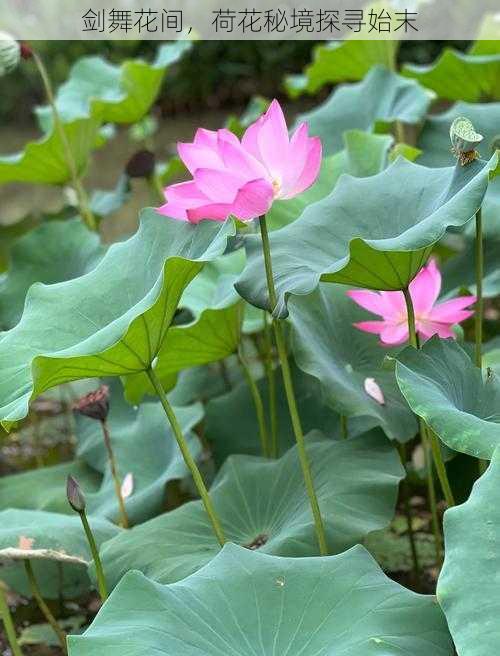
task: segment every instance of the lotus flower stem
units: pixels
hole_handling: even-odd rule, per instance
[[[130,524],[125,505],[125,502],[122,494],[121,485],[118,474],[116,460],[112,445],[110,435],[106,419],[100,422],[102,428],[105,446],[107,451],[110,468],[114,484],[115,492],[117,498],[120,511],[121,521],[121,526],[124,528],[129,528]]]
[[[434,539],[434,543],[436,558],[436,563],[439,567],[442,563],[443,557],[443,544],[437,509],[437,504],[434,477],[433,474],[433,461],[429,443],[427,437],[426,430],[422,434],[422,445],[424,456],[424,464],[427,474],[426,478],[427,482],[427,489],[429,501],[432,510],[431,517]]]
[[[403,480],[401,484],[401,490],[403,498],[403,502],[408,528],[408,536],[413,563],[414,576],[416,585],[420,580],[421,576],[421,572],[413,527],[411,507],[410,506],[410,491],[406,480]],[[407,462],[406,445],[400,444],[398,449],[399,451],[402,464],[406,473]]]
[[[277,458],[278,454],[278,430],[277,413],[276,390],[276,383],[273,364],[272,341],[272,337],[267,312],[263,311],[264,329],[264,344],[265,348],[264,359],[264,366],[268,382],[269,398],[269,409],[271,433],[271,452],[270,454],[272,458]]]
[[[484,260],[483,247],[482,224],[482,213],[480,208],[476,214],[476,228],[475,251],[476,287],[476,295],[477,299],[475,309],[475,362],[477,367],[482,368],[482,348],[483,326],[483,278]]]
[[[339,419],[340,423],[340,431],[342,439],[348,439],[348,419],[346,415],[342,414],[341,414]]]
[[[283,380],[293,429],[297,444],[299,457],[305,484],[313,516],[321,555],[328,555],[328,550],[325,532],[318,500],[315,489],[303,432],[295,396],[293,384],[288,358],[282,323],[279,319],[273,318],[273,325],[277,349],[282,371]],[[277,299],[273,276],[270,246],[266,218],[264,214],[259,220],[267,282],[271,311],[276,307]]]
[[[30,560],[25,560],[24,562],[26,574],[30,585],[31,591],[42,613],[53,630],[57,637],[61,645],[63,652],[67,655],[66,635],[59,625],[57,621],[42,596],[34,573],[32,565]]]
[[[22,652],[17,639],[15,628],[11,613],[8,604],[5,591],[2,583],[0,581],[0,619],[2,620],[8,642],[13,656],[23,656]]]
[[[434,462],[443,493],[449,507],[455,506],[454,499],[439,444],[437,438],[431,429],[427,430],[428,428],[423,420],[419,419],[420,432],[425,449],[426,440],[430,445]],[[408,326],[410,338],[410,342],[415,348],[419,349],[420,345],[416,329],[415,316],[412,298],[409,289],[407,288],[403,290],[406,303]],[[437,514],[437,510],[432,507],[432,499],[430,499],[432,512]],[[431,467],[427,467],[429,472]]]
[[[187,443],[183,435],[182,430],[174,411],[168,400],[162,385],[153,369],[149,368],[146,372],[159,398],[171,427],[187,467],[190,471],[197,489],[211,522],[215,534],[221,546],[223,546],[226,540],[220,521],[216,513],[199,469],[189,450]]]
[[[247,362],[246,362],[241,346],[237,355],[252,396],[254,404],[258,422],[262,453],[264,457],[270,457],[270,452],[268,432],[266,423],[263,402],[258,387],[253,377]]]
[[[102,563],[92,530],[88,521],[85,510],[79,512],[81,520],[87,539],[95,565],[98,590],[102,601],[104,602],[108,597],[108,591]]]
[[[45,65],[39,55],[33,51],[32,57],[39,72],[44,88],[47,99],[52,111],[54,127],[58,134],[62,144],[66,161],[71,177],[73,187],[77,196],[79,206],[82,217],[85,223],[90,230],[97,230],[97,225],[96,220],[91,209],[87,194],[81,182],[74,157],[57,107],[51,81]]]

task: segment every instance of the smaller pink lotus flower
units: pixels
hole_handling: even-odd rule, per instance
[[[223,221],[231,214],[243,221],[252,220],[266,213],[275,199],[289,199],[301,193],[314,183],[318,175],[321,163],[321,143],[318,137],[309,137],[307,125],[302,123],[290,138],[283,112],[278,102],[274,100],[265,114],[247,129],[241,141],[227,129],[212,131],[199,128],[192,143],[178,143],[178,154],[192,175],[194,180],[168,186],[165,190],[167,203],[158,209],[159,213],[176,219],[197,223],[204,219]]]
[[[422,268],[410,284],[409,289],[414,307],[417,333],[424,341],[436,334],[442,338],[454,337],[452,326],[461,322],[473,315],[473,311],[466,309],[477,300],[475,296],[464,296],[436,304],[441,288],[441,274],[434,260],[430,260],[428,264]],[[389,345],[398,345],[407,342],[409,338],[406,303],[402,292],[387,291],[379,292],[364,290],[350,290],[346,294],[362,307],[382,317],[382,321],[365,321],[354,324],[360,330],[380,335],[381,343]]]

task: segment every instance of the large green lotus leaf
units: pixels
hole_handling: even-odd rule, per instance
[[[0,384],[0,416],[5,426],[26,416],[30,400],[49,388],[65,382],[91,377],[128,375],[146,370],[158,353],[166,336],[182,293],[188,284],[202,268],[203,262],[215,258],[224,250],[228,236],[235,230],[232,223],[203,222],[197,226],[164,218],[153,210],[145,210],[138,233],[126,242],[114,244],[95,268],[87,274],[73,280],[52,285],[36,284],[29,289],[22,318],[14,328],[0,336],[0,364],[4,375]]]
[[[11,588],[24,595],[30,596],[30,587],[24,569],[23,560],[30,560],[43,595],[48,598],[73,597],[89,590],[91,586],[87,571],[87,565],[92,559],[80,518],[75,513],[68,515],[31,510],[10,509],[0,512],[0,561],[3,565],[0,569],[0,576]],[[90,517],[89,521],[97,544],[100,545],[117,535],[120,529],[106,520]],[[33,544],[28,544],[26,540],[31,540]]]
[[[393,143],[392,135],[378,135],[356,130],[349,130],[343,134],[344,149],[334,155],[324,158],[322,164],[318,178],[310,189],[290,200],[275,201],[267,216],[269,229],[274,230],[285,226],[297,219],[309,205],[322,199],[330,193],[343,173],[347,173],[357,177],[364,177],[378,173],[387,166],[389,151]]]
[[[101,122],[118,123],[133,123],[138,121],[149,111],[159,92],[167,67],[180,59],[184,53],[190,49],[192,45],[189,41],[177,41],[161,46],[154,62],[150,64],[141,60],[127,60],[117,67],[99,56],[81,57],[71,70],[69,80],[59,88],[56,99],[58,109],[64,122],[69,122],[79,118],[97,117]],[[42,108],[41,112],[45,115],[46,109]]]
[[[302,75],[296,75],[288,76],[285,80],[285,86],[289,95],[294,98],[305,92],[310,94],[314,94],[327,84],[348,81],[362,80],[374,65],[380,65],[389,69],[393,68],[400,42],[396,40],[374,40],[361,39],[358,34],[356,39],[352,38],[341,41],[335,41],[317,46],[313,52],[313,61],[305,69]]]
[[[366,320],[369,314],[348,298],[344,286],[324,284],[310,295],[294,297],[289,303],[293,350],[296,362],[303,371],[317,378],[321,383],[323,396],[336,411],[348,417],[370,417],[374,423],[381,426],[389,437],[401,441],[411,439],[417,431],[416,421],[399,389],[392,369],[382,367],[385,356],[395,351],[381,346],[377,336],[365,333],[354,327],[355,322]],[[383,406],[364,391],[366,378],[374,378],[386,399]]]
[[[500,99],[500,54],[486,55],[469,55],[447,48],[432,65],[418,65],[408,64],[403,67],[403,74],[418,81],[422,85],[434,91],[441,98],[451,100],[462,100],[470,102],[492,101]]]
[[[270,240],[275,283],[278,297],[275,314],[282,317],[287,315],[287,296],[308,294],[315,289],[320,281],[335,282],[372,289],[400,290],[407,286],[425,262],[435,243],[440,240],[448,228],[464,226],[475,214],[480,206],[497,163],[496,154],[488,163],[478,160],[465,167],[458,165],[448,168],[432,169],[412,163],[401,157],[379,174],[364,178],[357,178],[347,175],[342,176],[331,194],[322,200],[309,206],[297,221],[270,234]],[[247,265],[236,286],[239,293],[247,300],[258,307],[269,309],[269,304],[260,236],[246,236]]]
[[[400,389],[414,412],[423,419],[445,444],[454,450],[484,459],[490,459],[500,442],[500,387],[495,375],[491,372],[483,379],[480,369],[475,366],[466,352],[455,341],[433,338],[426,343],[419,352],[410,347],[397,356],[396,375]]]
[[[44,136],[38,141],[28,143],[22,151],[16,154],[0,156],[0,183],[21,182],[39,184],[64,184],[71,180],[72,176],[66,161],[65,150],[60,137],[57,131],[52,130],[48,135]],[[64,124],[64,130],[75,161],[77,171],[82,175],[85,171],[89,156],[95,145],[100,123],[97,118],[82,118]]]
[[[317,554],[318,548],[310,506],[303,489],[302,474],[297,449],[293,447],[278,461],[249,456],[231,456],[223,466],[212,486],[210,494],[228,541],[276,555],[300,557]],[[318,498],[322,511],[330,553],[338,553],[356,544],[371,531],[387,526],[393,517],[399,481],[404,474],[397,454],[380,430],[356,438],[335,442],[325,440],[309,443],[308,450]],[[108,579],[114,586],[129,569],[138,569],[151,578],[164,583],[182,579],[203,566],[218,553],[220,546],[215,538],[201,501],[194,501],[133,529],[121,538],[111,540],[102,547],[101,554]]]
[[[54,466],[45,467],[12,475],[0,477],[0,510],[15,508],[30,510],[41,510],[72,515],[74,512],[68,504],[66,493],[66,485],[68,474],[77,479],[85,493],[91,494],[98,491],[102,478],[101,474],[87,465],[83,460],[75,460],[75,461]]]
[[[212,262],[208,262],[201,273],[193,279],[184,292],[179,303],[179,309],[187,311],[192,320],[185,324],[172,326],[169,331],[158,353],[154,368],[164,387],[168,389],[174,384],[179,371],[193,367],[223,360],[237,350],[240,339],[242,321],[252,306],[242,303],[234,289],[234,282],[244,266],[245,252],[241,249],[228,255],[223,256]],[[125,385],[127,399],[132,403],[139,403],[145,395],[155,395],[155,391],[145,373],[126,376]]]
[[[497,619],[500,609],[499,575],[500,567],[500,554],[498,546],[500,539],[500,506],[498,481],[500,474],[500,450],[496,449],[488,469],[475,484],[468,500],[463,504],[446,511],[444,518],[444,529],[446,552],[445,562],[438,581],[437,594],[439,602],[446,616],[459,656],[480,656],[495,652],[500,639],[500,627]]]
[[[105,248],[101,244],[97,234],[88,230],[78,218],[66,222],[56,221],[45,223],[19,239],[11,248],[9,269],[4,276],[0,277],[0,329],[5,330],[13,327],[19,320],[22,314],[26,294],[30,286],[36,282],[50,284],[72,279],[81,276],[93,268],[104,254]]]
[[[127,474],[133,474],[133,490],[125,502],[128,516],[132,524],[146,520],[161,512],[164,506],[166,485],[168,481],[185,478],[188,472],[160,402],[143,403],[138,407],[133,407],[126,403],[117,383],[111,386],[110,410],[108,424],[119,476],[122,481]],[[112,480],[100,422],[79,416],[76,425],[76,435],[78,442],[77,456],[105,476],[98,490],[86,492],[87,506],[91,514],[118,521],[119,511]],[[201,453],[201,447],[198,439],[191,430],[204,417],[201,403],[187,407],[174,409],[193,456],[197,459]]]
[[[406,79],[378,65],[370,71],[363,81],[355,84],[342,86],[335,90],[327,100],[316,108],[298,117],[297,122],[305,121],[309,126],[310,133],[321,138],[324,154],[327,155],[335,152],[342,148],[342,136],[345,131],[353,129],[368,131],[388,131],[389,125],[397,121],[407,124],[418,124],[426,114],[432,99],[431,95],[414,81]]]
[[[437,115],[428,116],[418,141],[418,146],[423,152],[418,162],[428,166],[449,166],[453,161],[453,155],[451,151],[450,132],[450,126],[457,117],[467,117],[473,124],[476,131],[483,135],[484,139],[478,146],[478,151],[485,157],[489,157],[497,146],[496,141],[500,134],[500,103],[475,103],[457,102],[448,110]]]
[[[214,458],[217,464],[221,464],[229,455],[238,454],[261,455],[261,447],[257,418],[253,399],[248,383],[244,379],[230,391],[209,400],[206,406],[206,427],[205,434],[211,445]],[[317,429],[331,436],[340,437],[340,424],[339,417],[325,402],[320,385],[316,379],[301,372],[292,362],[291,364],[295,395],[304,432]],[[282,378],[281,369],[277,368],[274,372],[276,391],[277,437],[278,452],[282,454],[295,444],[288,406]],[[350,419],[349,424],[349,435],[356,435],[373,427],[374,423],[368,417]],[[269,388],[267,376],[256,380],[267,418],[269,416]],[[234,431],[234,426],[238,426],[238,430]]]
[[[38,219],[31,215],[29,215],[14,223],[5,225],[0,222],[0,273],[3,273],[8,267],[10,256],[10,249],[12,246],[18,239],[38,225]]]
[[[359,656],[410,654],[414,656],[451,656],[453,649],[444,617],[433,597],[420,595],[407,590],[385,576],[365,549],[359,546],[337,556],[298,559],[276,557],[228,544],[209,565],[184,581],[165,586],[154,582],[135,572],[127,574],[84,636],[69,637],[69,656],[118,656],[126,652],[128,656],[141,656],[145,653],[182,656],[255,656],[259,654],[298,656],[328,655]],[[124,628],[134,626],[133,632]]]

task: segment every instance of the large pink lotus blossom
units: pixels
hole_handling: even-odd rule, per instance
[[[308,126],[302,122],[290,139],[282,109],[275,99],[266,113],[247,129],[241,141],[226,128],[215,131],[198,128],[193,143],[178,143],[178,154],[194,178],[190,181],[168,186],[165,190],[167,203],[157,210],[162,214],[176,219],[197,223],[203,219],[224,221],[230,214],[244,221],[256,218],[266,213],[275,199],[289,199],[299,194],[313,184],[317,177],[321,163],[322,147],[318,137],[308,137]]]
[[[465,309],[476,301],[476,296],[464,296],[436,304],[441,288],[441,274],[434,260],[422,268],[410,284],[409,289],[414,308],[417,333],[423,341],[436,334],[442,338],[454,337],[452,326],[461,322],[473,315],[473,311]],[[405,343],[409,338],[406,303],[403,293],[398,291],[390,291],[376,292],[364,290],[351,290],[346,293],[360,306],[381,317],[382,321],[364,321],[354,324],[360,330],[380,335],[381,343],[389,345],[397,345]]]

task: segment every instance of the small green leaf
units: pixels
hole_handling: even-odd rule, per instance
[[[317,554],[318,546],[307,496],[303,493],[301,469],[296,446],[277,461],[247,456],[231,456],[223,466],[211,488],[211,497],[229,541],[270,554],[300,557]],[[345,441],[333,442],[329,440],[313,441],[310,434],[308,449],[317,494],[322,511],[330,553],[338,553],[356,544],[369,532],[387,526],[393,515],[399,481],[404,474],[398,456],[381,432],[376,431]],[[114,586],[129,569],[137,569],[155,580],[165,583],[182,579],[209,562],[220,549],[206,518],[201,501],[196,500],[140,526],[103,546],[101,555],[109,583]]]
[[[87,572],[87,565],[92,559],[80,518],[74,512],[71,516],[41,511],[12,509],[0,512],[0,559],[3,563],[0,576],[11,588],[24,595],[31,596],[30,587],[24,572],[23,561],[30,560],[44,596],[51,599],[58,598],[60,593],[65,597],[73,597],[86,591],[91,587]],[[89,517],[93,533],[98,545],[116,536],[120,529],[106,520]]]
[[[30,286],[36,282],[51,284],[68,280],[84,275],[96,265],[106,251],[97,234],[88,230],[78,218],[70,221],[53,221],[42,224],[15,242],[11,248],[9,269],[0,279],[0,328],[4,330],[12,328],[19,320],[22,315],[26,294]]]
[[[403,290],[424,264],[433,247],[450,227],[462,227],[473,217],[480,206],[487,189],[490,176],[496,174],[497,158],[495,154],[489,163],[477,160],[464,167],[458,165],[450,168],[430,169],[400,158],[381,173],[367,178],[357,178],[343,175],[330,195],[307,208],[298,220],[282,229],[271,233],[270,240],[275,282],[278,298],[275,315],[283,317],[287,314],[286,302],[289,295],[304,295],[314,290],[320,281],[335,282],[378,290]],[[247,265],[236,285],[238,291],[245,299],[258,307],[269,309],[269,303],[260,236],[246,236]]]
[[[390,438],[403,442],[413,437],[418,430],[413,416],[398,388],[393,370],[381,367],[387,354],[394,354],[394,349],[385,348],[380,345],[377,337],[363,332],[354,327],[353,323],[368,319],[369,313],[360,308],[346,294],[346,287],[322,284],[312,295],[293,297],[289,303],[293,350],[297,364],[306,373],[315,377],[321,382],[322,396],[333,409],[346,417],[369,417],[374,425],[380,425]],[[386,401],[382,405],[367,393],[365,387],[366,379],[375,379]]]
[[[437,592],[438,600],[446,616],[458,653],[468,656],[480,656],[495,652],[500,639],[498,616],[500,609],[500,594],[498,586],[498,573],[500,565],[500,554],[498,548],[500,537],[500,506],[498,481],[500,474],[500,450],[496,449],[489,468],[474,485],[469,499],[464,504],[447,510],[444,517],[444,528],[446,557],[438,582]]]
[[[139,231],[128,241],[113,245],[95,268],[87,274],[71,281],[45,286],[39,284],[31,287],[21,321],[0,339],[0,365],[5,374],[0,384],[0,418],[5,426],[26,416],[30,400],[50,388],[62,383],[89,377],[118,376],[144,371],[151,365],[163,345],[183,290],[202,268],[205,261],[215,258],[224,251],[227,239],[235,230],[231,220],[223,224],[204,222],[196,226],[162,217],[152,210],[145,210]]]
[[[69,656],[118,656],[126,651],[127,656],[138,656],[154,652],[187,656],[206,656],[268,654],[299,656],[318,654],[344,654],[348,656],[370,656],[374,654],[408,653],[412,656],[452,656],[453,650],[445,620],[433,597],[418,595],[405,589],[385,576],[362,546],[337,556],[295,559],[271,556],[228,544],[205,569],[178,583],[162,587],[136,572],[127,574],[84,636],[69,637]],[[124,626],[134,626],[134,631],[124,631]]]
[[[500,386],[494,374],[488,375],[483,379],[480,369],[475,366],[465,351],[454,341],[431,338],[419,352],[412,348],[407,348],[397,356],[396,376],[400,389],[414,412],[421,417],[447,446],[457,451],[480,458],[490,459],[500,442]]]
[[[408,64],[403,67],[403,74],[418,81],[422,85],[434,91],[441,98],[451,100],[462,100],[470,102],[492,101],[500,99],[500,54],[480,55],[468,55],[446,47],[435,63],[427,66]]]
[[[324,155],[332,154],[342,148],[342,136],[345,131],[353,129],[387,132],[392,124],[397,121],[407,124],[417,124],[425,117],[433,96],[415,82],[404,78],[378,65],[369,72],[362,82],[350,85],[345,85],[335,89],[329,98],[315,109],[299,116],[297,122],[305,121],[309,126],[310,134],[319,136],[322,141]]]

